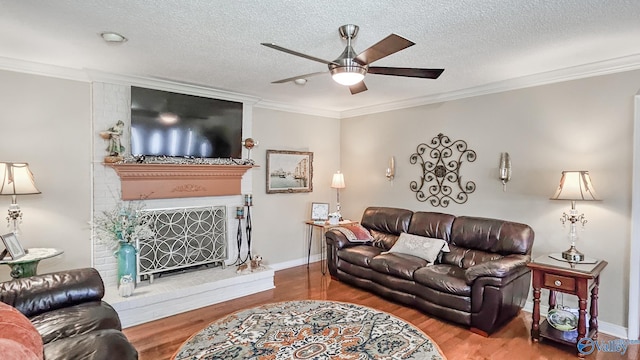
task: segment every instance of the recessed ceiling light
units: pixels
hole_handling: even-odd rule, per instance
[[[299,78],[294,80],[294,83],[298,85],[302,85],[301,86],[306,84],[307,83],[307,79],[301,78]]]
[[[108,43],[122,43],[127,41],[127,38],[117,33],[113,32],[103,32],[99,35]]]

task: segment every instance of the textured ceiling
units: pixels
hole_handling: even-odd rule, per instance
[[[257,97],[263,101],[340,112],[422,97],[431,97],[518,78],[612,60],[635,61],[640,53],[640,0],[573,0],[551,1],[521,0],[353,0],[345,1],[323,0],[221,1],[207,0],[55,0],[0,0],[0,57],[79,69],[88,69],[184,82]],[[364,80],[370,90],[356,95],[332,81],[329,74],[311,77],[305,86],[292,83],[270,84],[276,80],[326,70],[325,65],[260,46],[260,42],[269,42],[324,59],[334,59],[343,51],[345,44],[338,34],[338,27],[349,23],[360,25],[360,31],[353,45],[358,53],[392,32],[414,41],[416,45],[374,63],[378,66],[446,68],[438,80],[395,77],[368,74]],[[129,42],[119,45],[107,45],[98,35],[104,31],[115,31],[127,37]]]

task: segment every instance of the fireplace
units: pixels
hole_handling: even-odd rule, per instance
[[[139,239],[137,243],[138,253],[138,281],[149,279],[151,284],[155,276],[212,264],[219,264],[225,269],[225,261],[228,257],[227,242],[226,208],[222,206],[202,206],[200,207],[192,207],[146,210],[140,210],[141,218],[149,224],[155,237],[144,239]]]
[[[218,230],[222,234],[211,242],[223,241],[226,247],[211,251],[209,267],[187,272],[182,268],[178,269],[179,274],[159,277],[154,272],[155,279],[153,285],[146,281],[138,283],[132,297],[119,297],[117,286],[117,263],[112,249],[94,242],[92,250],[93,255],[91,265],[99,271],[105,284],[105,300],[119,312],[123,328],[168,316],[267,290],[274,288],[274,270],[269,268],[262,271],[239,275],[232,264],[237,254],[235,243],[235,215],[230,211],[243,203],[242,194],[252,193],[253,166],[234,165],[204,166],[178,164],[174,165],[126,164],[114,166],[104,166],[103,161],[105,154],[103,140],[97,135],[100,130],[109,128],[118,120],[123,120],[128,129],[130,122],[130,85],[122,83],[122,77],[112,77],[92,72],[93,80],[91,84],[92,118],[95,135],[93,139],[93,215],[113,208],[119,200],[145,200],[145,209],[177,209],[199,207],[215,207],[210,212]],[[174,89],[180,93],[191,92],[195,95],[203,95],[203,88],[167,82],[146,80],[136,84],[150,88]],[[243,137],[251,136],[252,120],[252,103],[257,99],[247,98],[243,106]],[[178,264],[178,249],[166,250],[171,264]],[[196,263],[207,256],[200,257],[186,247],[183,257],[196,259]],[[125,131],[121,139],[124,144],[130,144],[129,131]],[[212,98],[225,95],[210,93]],[[197,243],[189,246],[196,248],[202,247]]]

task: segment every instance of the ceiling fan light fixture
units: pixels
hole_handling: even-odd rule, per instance
[[[432,69],[401,67],[391,67],[369,66],[374,62],[412,46],[414,42],[393,33],[361,52],[357,54],[351,45],[358,32],[359,26],[351,24],[340,26],[339,31],[340,37],[348,43],[343,52],[335,59],[330,61],[279,46],[273,43],[261,43],[261,45],[292,55],[327,65],[330,73],[334,81],[341,85],[348,87],[352,95],[367,91],[367,87],[363,81],[366,74],[420,78],[437,79],[445,69]],[[317,72],[271,82],[277,84],[292,82],[301,86],[304,78],[321,73]]]
[[[334,67],[330,69],[331,74],[334,81],[341,85],[347,86],[351,86],[356,84],[362,81],[366,73],[366,68],[359,66],[345,66],[343,67]]]

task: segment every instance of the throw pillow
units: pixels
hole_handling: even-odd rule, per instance
[[[16,309],[9,305],[0,302],[0,359],[43,359],[43,343],[42,338],[31,322],[21,313]]]
[[[450,250],[446,241],[439,239],[424,237],[406,233],[401,233],[398,239],[391,249],[387,253],[401,253],[416,256],[424,259],[433,264],[438,258],[441,252],[449,252]]]
[[[352,242],[368,242],[373,240],[373,238],[368,230],[359,224],[345,224],[338,227],[334,227],[333,229],[337,230],[344,234],[347,239]]]

